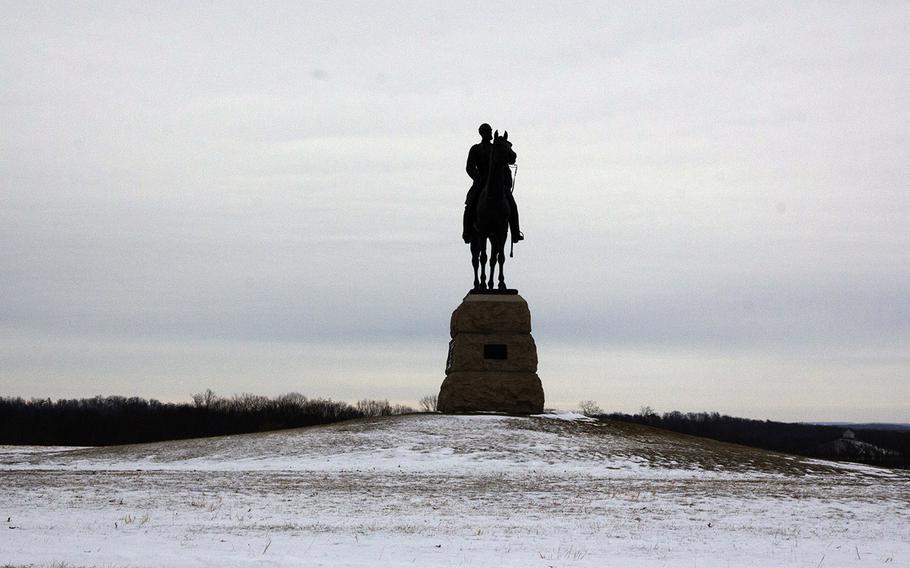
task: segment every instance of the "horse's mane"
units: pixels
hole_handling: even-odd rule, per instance
[[[512,146],[508,139],[507,131],[502,137],[498,136],[498,131],[492,143],[491,154],[491,163],[488,175],[489,177],[486,189],[490,190],[495,183],[497,186],[497,190],[504,192],[511,189],[511,171],[508,164],[512,163],[512,158],[508,154],[511,150]]]

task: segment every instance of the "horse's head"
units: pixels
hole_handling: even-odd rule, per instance
[[[494,165],[515,164],[517,155],[512,148],[512,144],[508,140],[508,133],[506,130],[501,137],[497,130],[494,134],[493,140],[492,159]]]

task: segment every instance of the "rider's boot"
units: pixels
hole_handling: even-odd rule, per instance
[[[463,229],[462,238],[465,243],[468,244],[471,242],[471,233],[472,235],[471,227],[472,221],[469,214],[470,212],[468,207],[466,207],[463,217]]]
[[[520,241],[524,240],[525,237],[519,229],[517,220],[513,219],[510,222],[510,227],[511,239],[512,243],[516,243]]]

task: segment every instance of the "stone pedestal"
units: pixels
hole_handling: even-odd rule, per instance
[[[492,411],[514,414],[530,414],[543,412],[544,396],[541,382],[537,374],[537,351],[531,332],[530,312],[526,301],[516,293],[510,294],[468,294],[452,315],[450,329],[451,338],[446,368],[446,377],[442,385],[438,399],[438,409],[444,413]]]

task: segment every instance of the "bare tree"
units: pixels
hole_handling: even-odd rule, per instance
[[[383,416],[389,416],[393,414],[391,404],[386,400],[373,400],[365,399],[357,402],[356,407],[363,415],[368,417]]]
[[[219,397],[210,388],[201,393],[197,393],[192,395],[193,402],[196,407],[212,408],[219,399]]]
[[[399,404],[395,404],[391,406],[391,414],[394,415],[413,414],[417,412],[415,409],[407,405]]]
[[[437,395],[426,395],[419,400],[420,407],[423,412],[436,412],[438,405]]]
[[[579,402],[579,406],[581,413],[587,416],[593,416],[603,414],[602,408],[598,406],[597,402],[593,400],[584,400]]]

